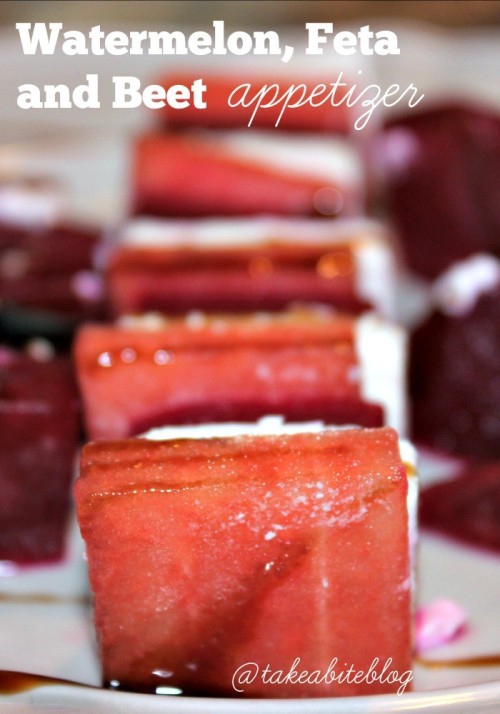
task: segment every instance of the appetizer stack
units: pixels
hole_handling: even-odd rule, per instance
[[[65,551],[74,467],[80,436],[80,409],[75,375],[67,349],[73,329],[83,321],[102,317],[106,311],[102,278],[94,267],[94,252],[100,242],[102,230],[76,222],[67,215],[67,197],[60,186],[48,180],[15,180],[0,182],[0,336],[3,344],[0,348],[0,466],[1,498],[0,571],[9,574],[16,571],[16,567],[60,560]]]
[[[396,269],[390,233],[382,224],[365,218],[330,220],[287,219],[267,216],[233,219],[162,220],[138,219],[130,222],[122,231],[119,243],[112,252],[108,274],[111,305],[115,315],[157,310],[169,313],[183,313],[193,310],[242,312],[253,310],[281,310],[295,302],[323,304],[355,315],[372,308],[384,315],[394,314]]]
[[[230,421],[248,421],[269,414],[280,414],[291,420],[324,419],[330,423],[375,426],[389,424],[403,433],[405,429],[406,404],[404,398],[405,374],[405,341],[400,329],[370,314],[356,318],[311,308],[278,313],[265,313],[242,316],[210,316],[192,313],[185,318],[137,317],[112,325],[85,326],[79,333],[75,349],[77,369],[84,399],[87,430],[90,438],[116,438],[132,436],[155,426]],[[384,353],[384,363],[373,360],[373,354]]]
[[[65,544],[67,514],[70,506],[70,493],[74,460],[79,438],[79,419],[76,387],[69,360],[37,354],[35,349],[33,356],[2,347],[0,352],[0,485],[2,496],[0,502],[1,528],[0,537],[0,571],[10,574],[14,563],[23,564],[55,560],[63,556]]]
[[[388,207],[402,241],[408,265],[422,279],[434,281],[428,287],[428,310],[416,328],[411,340],[410,381],[414,438],[426,446],[460,459],[458,478],[424,490],[421,520],[423,525],[471,544],[483,546],[498,552],[500,540],[496,510],[500,495],[500,364],[498,357],[500,346],[499,311],[500,281],[500,116],[486,107],[456,103],[429,108],[389,122],[381,139],[382,152],[376,155],[385,169],[385,193]]]
[[[82,321],[100,319],[105,315],[105,294],[102,280],[94,265],[94,255],[102,237],[102,230],[72,220],[67,214],[67,198],[62,187],[46,179],[38,180],[13,180],[0,182],[0,298],[2,306],[0,328],[6,335],[23,337],[44,335],[58,340]]]
[[[227,104],[228,88],[253,79],[247,76],[205,78],[207,109],[180,111],[166,107],[161,115],[163,127],[140,138],[135,144],[133,174],[133,205],[137,214],[174,217],[235,216],[247,215],[340,216],[356,215],[363,211],[366,197],[364,169],[357,145],[345,138],[352,132],[353,118],[349,109],[324,104],[318,107],[302,106],[280,116],[280,106],[262,108],[256,113],[252,107],[230,109]],[[190,85],[196,78],[169,76],[162,82],[166,87],[187,81]],[[313,83],[306,79],[301,83],[310,89],[318,80]]]
[[[399,692],[404,673],[411,675],[417,493],[414,449],[407,443],[406,331],[397,324],[399,265],[393,232],[384,221],[367,217],[368,175],[363,152],[352,134],[353,118],[345,107],[296,108],[279,119],[277,108],[258,112],[227,109],[227,86],[238,81],[207,78],[207,111],[164,111],[155,130],[137,139],[133,147],[131,215],[106,245],[97,271],[95,253],[102,247],[101,232],[61,221],[59,195],[47,186],[0,186],[0,280],[3,338],[11,343],[36,335],[55,338],[60,347],[75,334],[73,362],[81,394],[85,440],[76,492],[77,515],[86,547],[105,686],[137,691],[218,696],[307,697]],[[411,378],[415,435],[434,447],[490,459],[498,459],[498,296],[500,271],[496,257],[469,254],[497,248],[470,216],[484,207],[492,232],[497,221],[490,191],[499,184],[483,146],[484,136],[498,152],[497,119],[482,115],[483,136],[470,131],[470,115],[448,109],[389,124],[376,141],[374,155],[385,170],[385,197],[406,245],[411,267],[432,278],[451,262],[437,250],[419,251],[423,230],[438,245],[448,205],[443,181],[475,182],[474,157],[478,156],[490,183],[487,191],[462,193],[464,239],[457,248],[445,233],[446,255],[467,259],[426,292],[438,312],[412,338]],[[29,354],[4,348],[0,354],[0,416],[4,424],[1,469],[5,529],[0,538],[0,558],[11,563],[41,562],[61,555],[78,429],[78,406],[68,357],[55,357],[39,342]],[[288,672],[299,661],[301,673],[320,674],[273,681],[258,675],[242,689],[234,686],[234,674],[249,661],[261,671]],[[414,205],[435,191],[436,210],[429,214]],[[435,146],[449,146],[446,159],[434,176]],[[6,437],[14,422],[29,439],[29,446]],[[489,487],[497,470],[487,465],[482,472]],[[339,676],[337,661],[351,676]],[[487,379],[488,395],[477,384]]]
[[[118,689],[218,696],[310,697],[396,692],[401,683],[394,672],[411,672],[412,545],[416,503],[413,452],[397,440],[406,430],[405,374],[406,350],[404,330],[386,321],[395,305],[395,258],[388,229],[360,215],[366,192],[359,150],[351,138],[333,136],[330,127],[347,131],[349,117],[330,107],[331,117],[298,111],[292,128],[246,127],[242,115],[221,110],[222,90],[215,79],[207,84],[211,111],[176,116],[175,125],[139,139],[135,146],[134,207],[139,216],[125,226],[109,255],[108,282],[115,324],[84,326],[77,336],[75,354],[88,434],[97,441],[84,448],[76,494],[79,522],[86,545],[105,684]],[[257,680],[243,691],[234,687],[233,675],[246,661],[283,672],[296,660],[309,672],[325,671],[325,681],[278,684]],[[359,673],[357,682],[338,682],[328,669],[336,658]],[[363,674],[380,662],[394,671],[386,681],[363,681]],[[147,439],[131,437],[164,424]]]

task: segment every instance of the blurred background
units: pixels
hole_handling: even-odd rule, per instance
[[[114,75],[136,75],[143,84],[155,82],[158,76],[187,63],[203,72],[228,72],[227,58],[186,56],[64,55],[59,47],[53,55],[23,55],[15,22],[64,22],[64,30],[79,29],[86,34],[93,25],[102,24],[105,30],[160,29],[210,30],[213,20],[224,20],[228,30],[274,29],[296,46],[305,39],[305,22],[334,22],[334,30],[350,29],[356,32],[362,24],[370,24],[373,30],[382,29],[397,31],[400,56],[363,56],[358,53],[349,59],[348,71],[384,88],[396,83],[405,88],[412,83],[426,96],[425,103],[464,99],[500,108],[500,0],[174,0],[108,1],[0,0],[0,61],[3,68],[0,79],[0,174],[46,173],[50,156],[50,169],[74,187],[76,196],[84,196],[77,209],[100,216],[114,215],[124,199],[107,189],[125,174],[124,149],[130,136],[146,127],[152,116],[142,108],[134,110],[112,109]],[[65,84],[72,89],[84,82],[89,72],[99,75],[99,110],[59,109],[22,110],[16,105],[21,84]],[[300,77],[316,59],[297,51],[288,66],[276,58],[248,56],[232,57],[229,70],[244,73],[265,61],[265,72],[286,71]],[[328,44],[325,48],[324,67],[333,76],[340,59]],[[89,202],[89,185],[93,190]]]
[[[330,21],[337,20],[354,21],[358,19],[388,17],[418,20],[448,26],[463,26],[500,24],[500,2],[496,0],[310,0],[271,0],[175,0],[171,1],[143,0],[139,2],[129,0],[82,2],[78,0],[69,2],[49,0],[3,0],[0,4],[0,22],[6,24],[17,21],[46,21],[52,19],[60,21],[84,22],[90,19],[94,22],[104,22],[119,19],[131,22],[144,20],[163,22],[190,23],[213,19],[216,15],[230,23],[258,25],[273,22],[281,24],[293,24],[308,21]]]

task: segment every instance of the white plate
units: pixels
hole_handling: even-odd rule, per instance
[[[117,64],[117,58],[90,58],[82,71],[75,60],[62,62],[57,57],[27,58],[20,54],[17,37],[13,33],[2,38],[0,61],[10,69],[0,79],[3,101],[0,111],[0,172],[31,172],[58,175],[74,190],[74,210],[83,215],[108,219],[120,215],[126,202],[126,135],[144,121],[144,116],[104,113],[100,124],[97,115],[67,115],[42,113],[26,115],[15,108],[16,87],[24,81],[73,82],[87,71],[99,71],[104,86],[113,73],[150,74],[151,67],[159,67],[158,57],[148,65]],[[294,700],[227,700],[161,697],[70,686],[44,686],[0,698],[0,712],[27,714],[38,712],[124,714],[159,712],[175,714],[297,714],[401,712],[500,712],[500,667],[433,670],[415,666],[415,693],[344,699]],[[99,668],[94,644],[90,610],[84,600],[86,593],[85,567],[78,538],[73,534],[70,559],[66,564],[0,580],[0,669],[30,672],[92,685],[99,685]],[[500,559],[435,537],[424,536],[421,541],[419,599],[422,604],[439,597],[453,598],[469,612],[470,630],[458,642],[431,653],[433,657],[458,658],[499,652],[500,630],[498,607],[500,600]],[[396,78],[412,81],[437,95],[448,85],[472,88],[484,98],[499,102],[497,78],[500,64],[498,32],[459,38],[405,28],[400,31],[402,54],[397,63],[381,62],[380,67],[387,85]],[[438,478],[441,465],[433,462],[427,475]],[[450,73],[445,77],[434,69],[445,65]],[[429,52],[421,52],[425,41]],[[93,130],[85,129],[87,119]]]

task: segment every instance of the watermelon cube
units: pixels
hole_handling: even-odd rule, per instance
[[[405,335],[400,329],[370,314],[358,319],[323,310],[304,309],[275,314],[251,314],[244,316],[205,316],[198,313],[183,319],[154,317],[132,318],[117,325],[85,325],[78,333],[75,349],[77,372],[83,398],[87,430],[91,438],[122,438],[140,433],[154,426],[225,421],[251,421],[268,413],[281,414],[291,420],[322,419],[334,423],[380,426],[385,423],[405,431]]]
[[[387,316],[393,315],[396,267],[391,237],[384,225],[368,220],[306,220],[253,217],[244,219],[164,220],[135,220],[126,225],[110,255],[108,270],[110,298],[115,315],[156,310],[171,313],[180,313],[193,309],[216,311],[280,310],[295,301],[327,304],[341,310],[358,313],[371,307]]]
[[[363,212],[365,200],[365,176],[360,156],[355,146],[340,138],[305,134],[291,136],[273,131],[250,131],[246,128],[226,131],[190,130],[183,132],[148,133],[137,139],[134,149],[132,188],[134,213],[142,215],[178,217],[223,216],[266,214],[300,216],[323,216],[358,215]]]
[[[426,279],[433,279],[456,262],[479,252],[485,252],[500,255],[500,179],[498,169],[500,161],[500,113],[483,106],[456,104],[436,104],[423,111],[414,111],[390,121],[382,138],[377,139],[379,150],[376,154],[377,167],[385,166],[387,203],[395,224],[401,236],[405,254],[410,268]]]
[[[75,486],[78,516],[87,551],[104,682],[107,686],[134,691],[216,696],[295,697],[346,696],[395,692],[411,678],[411,579],[408,506],[408,480],[396,433],[389,428],[332,430],[317,426],[297,425],[277,435],[207,436],[207,427],[199,427],[198,437],[181,432],[167,440],[136,439],[88,444],[83,451],[81,475]],[[255,678],[236,679],[245,663],[253,663]]]

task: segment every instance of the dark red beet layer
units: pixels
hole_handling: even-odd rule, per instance
[[[319,419],[328,424],[354,424],[366,427],[380,427],[384,425],[384,411],[381,406],[358,399],[345,399],[341,400],[330,397],[325,399],[305,398],[273,401],[256,398],[250,402],[219,402],[192,404],[175,408],[161,414],[153,414],[150,418],[134,423],[131,429],[131,434],[139,434],[159,425],[199,424],[217,422],[249,422],[257,420],[272,412],[281,415],[288,421],[307,421]]]
[[[169,313],[182,313],[195,308],[211,312],[242,312],[256,310],[280,310],[293,302],[316,302],[331,305],[340,310],[357,314],[370,307],[356,295],[355,259],[348,245],[306,245],[298,246],[270,243],[266,246],[251,248],[207,250],[142,250],[138,249],[118,251],[111,263],[109,274],[110,301],[116,314],[157,310]],[[321,270],[321,260],[332,263],[332,273]]]
[[[464,473],[458,478],[435,485],[424,490],[421,497],[420,520],[423,526],[446,534],[465,542],[481,546],[500,553],[500,461],[484,464],[469,464]]]
[[[473,456],[477,458],[491,459],[500,458],[500,362],[498,358],[500,350],[500,286],[493,291],[480,297],[471,313],[458,317],[449,317],[437,312],[414,334],[411,345],[411,390],[413,398],[413,423],[415,439],[446,452]]]
[[[104,292],[99,277],[93,270],[94,254],[100,239],[100,230],[74,225],[59,225],[47,227],[22,227],[0,224],[0,297],[7,308],[21,308],[52,314],[76,321],[102,317],[104,313]]]
[[[69,362],[59,358],[44,363],[11,353],[3,353],[0,368],[0,516],[0,559],[25,564],[57,559],[63,555],[65,530],[68,515],[73,466],[78,434],[78,415],[76,393]]]
[[[423,112],[415,112],[388,124],[382,144],[382,154],[376,158],[388,168],[387,191],[388,208],[395,221],[401,235],[409,266],[424,277],[432,279],[454,262],[480,251],[500,254],[500,116],[468,106],[442,106]]]

